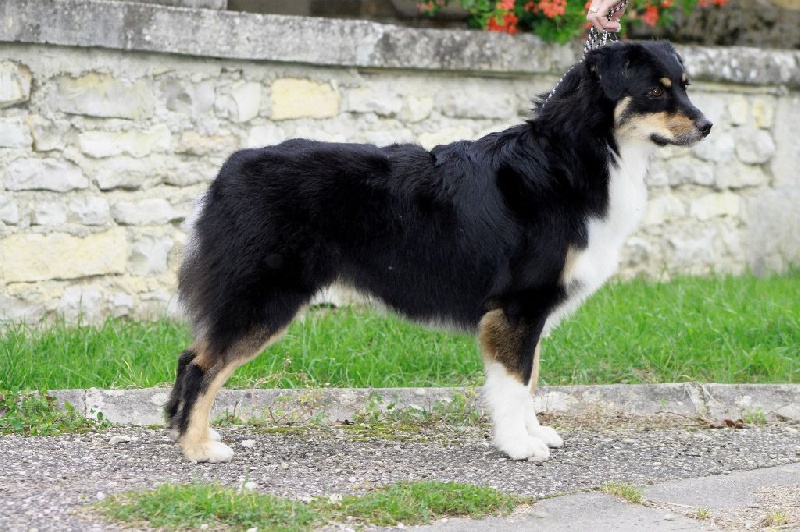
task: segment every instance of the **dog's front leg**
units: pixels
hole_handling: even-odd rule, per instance
[[[528,434],[541,440],[549,447],[556,448],[563,446],[563,440],[556,431],[552,427],[540,425],[536,416],[535,412],[533,399],[535,395],[535,391],[538,384],[540,359],[541,355],[541,343],[538,342],[534,350],[533,364],[531,377],[528,384],[530,401],[527,401],[525,422]]]
[[[535,416],[532,392],[538,378],[538,344],[543,324],[536,322],[532,323],[522,320],[511,325],[501,309],[496,309],[486,314],[481,321],[479,335],[485,363],[487,377],[484,389],[484,396],[492,418],[495,446],[513,459],[539,461],[547,460],[550,455],[549,447],[558,447],[564,443],[552,428],[540,426]]]

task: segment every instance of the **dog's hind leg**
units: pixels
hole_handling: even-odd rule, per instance
[[[549,446],[560,443],[560,438],[548,427],[541,427],[536,420],[530,386],[535,385],[533,372],[536,362],[539,338],[543,321],[510,323],[502,309],[495,309],[484,315],[479,327],[479,334],[487,375],[484,394],[492,418],[495,446],[513,459],[539,461],[546,460],[550,455]]]
[[[168,402],[165,410],[168,416],[172,413],[171,423],[173,431],[177,430],[179,443],[187,459],[199,462],[221,462],[230,460],[233,454],[232,449],[219,441],[219,435],[210,426],[210,411],[217,394],[236,368],[255,358],[261,351],[282,335],[285,328],[276,333],[271,333],[265,329],[252,332],[237,340],[227,347],[214,349],[206,342],[198,342],[184,352],[179,360],[178,377],[173,393],[173,398]]]

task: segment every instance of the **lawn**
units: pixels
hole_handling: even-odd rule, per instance
[[[693,381],[727,383],[800,382],[800,269],[786,275],[763,278],[752,277],[680,278],[667,283],[639,281],[610,283],[544,341],[542,381],[547,384],[639,383]],[[479,385],[482,381],[482,361],[474,339],[468,335],[429,330],[378,312],[362,308],[315,309],[293,324],[284,339],[235,374],[228,387],[374,387]],[[70,327],[59,323],[33,327],[20,324],[0,324],[0,389],[126,388],[152,386],[172,382],[176,357],[191,340],[186,325],[169,321],[143,322],[109,320],[99,327]]]

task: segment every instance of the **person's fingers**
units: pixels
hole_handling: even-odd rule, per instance
[[[623,9],[614,14],[611,21],[608,20],[608,12],[622,0],[594,0],[590,6],[586,18],[597,29],[601,31],[609,31],[614,32],[619,31],[620,25],[618,21],[622,14]]]

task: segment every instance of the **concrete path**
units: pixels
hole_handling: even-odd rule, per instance
[[[271,415],[265,425],[220,426],[223,438],[237,453],[227,464],[196,464],[185,461],[162,428],[120,424],[105,432],[37,438],[0,437],[0,530],[113,530],[117,527],[91,511],[90,503],[116,492],[150,488],[164,482],[214,481],[296,498],[352,493],[399,480],[444,480],[491,486],[501,490],[537,497],[537,502],[509,517],[475,521],[454,519],[433,523],[428,529],[459,530],[740,530],[769,526],[800,530],[800,423],[784,414],[797,411],[800,386],[761,386],[699,392],[694,388],[617,386],[558,389],[564,400],[557,412],[547,412],[542,417],[558,427],[566,443],[544,464],[510,461],[490,446],[490,426],[469,415],[472,403],[481,408],[472,391],[433,390],[375,391],[303,391],[279,394],[257,391],[227,393],[237,414],[248,411]],[[105,391],[58,392],[58,397],[104,398],[103,415],[114,419],[112,404],[127,404],[128,411],[158,412],[161,390]],[[396,408],[432,410],[453,415],[449,421],[344,424],[334,418],[365,411],[377,416],[390,399],[398,401]],[[635,504],[597,490],[609,482],[639,486],[644,503]],[[711,429],[727,424],[708,410],[708,399],[695,403],[690,398],[713,397],[717,411],[749,419],[739,428]],[[541,398],[555,398],[556,389],[541,389]],[[696,404],[705,411],[688,413]],[[679,407],[687,413],[670,412]]]

